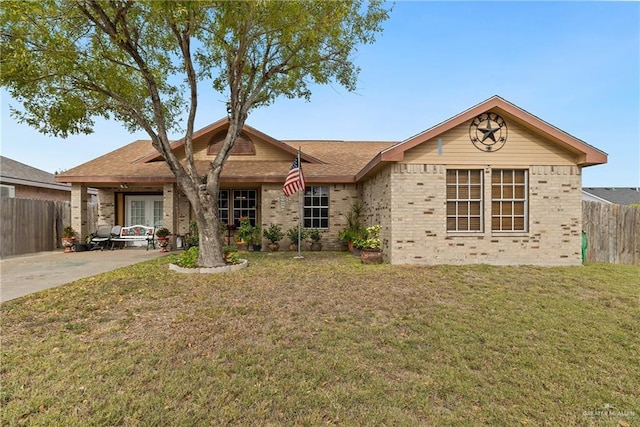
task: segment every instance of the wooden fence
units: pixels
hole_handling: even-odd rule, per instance
[[[583,230],[587,233],[588,247],[585,261],[635,265],[640,265],[640,208],[631,206],[583,201]]]
[[[71,209],[70,202],[62,202],[28,199],[3,198],[0,202],[0,257],[54,250],[61,247],[62,229],[71,223]],[[88,230],[95,231],[97,224],[97,203],[88,203]]]

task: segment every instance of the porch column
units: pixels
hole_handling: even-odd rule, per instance
[[[170,238],[171,247],[176,248],[176,234],[178,234],[178,205],[177,188],[175,183],[165,183],[163,186],[163,226],[169,229],[172,234]]]
[[[87,200],[88,194],[87,187],[80,183],[72,183],[71,196],[71,225],[78,234],[78,238],[82,241],[89,233],[87,220],[88,216],[87,209]]]

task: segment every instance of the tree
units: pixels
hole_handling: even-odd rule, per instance
[[[0,82],[22,106],[22,110],[12,110],[14,116],[43,133],[65,137],[70,134],[91,133],[95,117],[119,120],[131,130],[143,129],[150,137],[152,145],[162,156],[175,176],[179,187],[191,203],[198,225],[200,244],[199,265],[210,267],[224,264],[217,218],[219,179],[224,164],[251,110],[271,103],[280,96],[310,99],[310,84],[338,83],[351,91],[355,89],[358,71],[351,58],[359,45],[373,43],[389,13],[379,1],[272,1],[268,0],[205,2],[177,1],[152,1],[44,0],[40,2],[4,1],[0,14],[2,52]],[[226,98],[230,124],[223,144],[207,171],[197,171],[193,158],[192,141],[200,88],[204,83]],[[170,147],[169,132],[178,130],[184,133],[186,160],[181,162]]]

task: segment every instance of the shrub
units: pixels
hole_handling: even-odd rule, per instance
[[[264,237],[267,239],[272,243],[276,243],[284,237],[284,234],[280,225],[278,224],[271,224],[268,229],[267,227],[263,232]]]
[[[307,233],[309,239],[314,242],[319,242],[321,239],[321,234],[319,230],[317,229],[312,229],[308,231],[308,235]]]
[[[166,237],[172,233],[165,227],[160,227],[160,228],[156,230],[156,237],[162,238]]]
[[[381,247],[380,231],[381,225],[372,225],[374,226],[367,227],[365,236],[355,241],[354,242],[354,246],[358,248],[365,249],[380,249]]]
[[[199,232],[198,225],[196,220],[191,220],[189,224],[190,235],[189,236],[187,240],[188,247],[189,246],[198,246],[199,244]]]
[[[66,238],[74,238],[76,234],[75,230],[70,226],[68,226],[63,229],[63,237]]]
[[[197,263],[199,254],[199,249],[196,245],[187,250],[182,252],[178,257],[175,263],[177,265],[184,268],[193,268],[197,267]]]
[[[250,240],[253,233],[253,228],[248,217],[240,217],[239,221],[240,225],[237,231],[237,235],[240,241],[244,242],[248,242]]]
[[[307,235],[307,231],[301,228],[296,227],[292,227],[294,228],[290,228],[287,232],[287,236],[291,242],[292,244],[296,244],[297,245],[299,240],[301,241],[305,240],[305,239]]]

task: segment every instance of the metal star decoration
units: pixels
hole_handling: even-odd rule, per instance
[[[492,122],[491,120],[487,120],[487,125],[484,127],[478,127],[478,130],[482,132],[483,136],[480,142],[484,142],[489,137],[492,141],[497,142],[495,135],[496,132],[500,130],[500,127],[494,128],[491,127]]]

